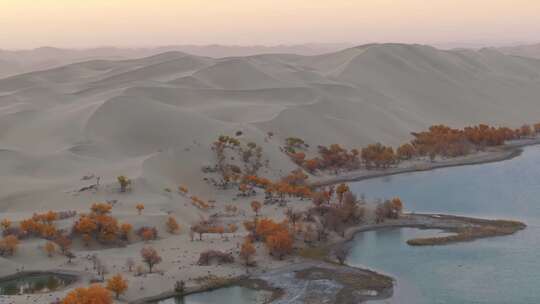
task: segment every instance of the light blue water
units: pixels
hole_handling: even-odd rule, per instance
[[[233,287],[222,288],[211,291],[193,294],[187,296],[183,298],[173,298],[161,301],[157,304],[218,304],[247,304],[262,303],[262,292],[247,288],[234,286]]]
[[[389,303],[421,304],[425,303],[464,304],[470,303],[509,304],[535,304],[540,302],[540,146],[526,148],[523,155],[515,159],[498,163],[441,169],[433,171],[406,174],[354,183],[351,188],[356,194],[365,194],[367,198],[382,198],[401,197],[407,210],[418,212],[436,212],[494,218],[517,219],[527,223],[527,229],[514,235],[480,240],[468,243],[429,247],[410,247],[404,241],[418,235],[433,234],[438,232],[413,229],[395,229],[369,232],[357,235],[354,241],[354,248],[348,259],[349,265],[360,265],[387,273],[397,278],[396,296]]]

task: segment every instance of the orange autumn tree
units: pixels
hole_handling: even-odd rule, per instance
[[[429,155],[433,159],[438,155],[445,157],[453,157],[467,155],[472,151],[484,149],[482,147],[503,145],[505,141],[530,136],[532,132],[530,125],[524,125],[521,129],[514,130],[504,127],[495,127],[484,124],[466,127],[463,129],[456,129],[443,125],[436,125],[432,126],[426,131],[411,134],[415,137],[410,143],[414,148],[416,153],[421,156]]]
[[[254,256],[256,252],[256,250],[253,244],[250,239],[251,238],[245,238],[245,239],[241,247],[240,254],[239,254],[241,258],[245,261],[245,265],[247,266],[251,265],[250,259],[251,261],[252,256]]]
[[[216,226],[218,227],[213,227],[211,230],[211,232],[220,234],[222,238],[225,232],[225,228],[222,226]]]
[[[44,250],[47,254],[48,257],[52,257],[56,251],[56,247],[55,247],[54,243],[50,242],[47,242],[44,246]]]
[[[340,203],[342,202],[344,193],[348,192],[349,190],[349,188],[347,184],[343,183],[336,188],[336,193],[338,197]]]
[[[92,204],[91,208],[90,208],[93,213],[101,215],[108,214],[112,211],[112,205],[111,205],[107,203],[95,203],[93,204]]]
[[[58,219],[58,215],[57,213],[52,211],[48,211],[48,212],[40,214],[35,213],[32,217],[35,221],[40,222],[51,224],[53,222]]]
[[[9,230],[11,226],[11,222],[10,220],[6,218],[7,219],[3,219],[0,223],[0,227],[1,226],[4,233],[8,230]]]
[[[234,233],[238,230],[238,226],[235,224],[232,223],[228,225],[228,232],[230,233]]]
[[[110,291],[98,284],[93,284],[86,288],[82,287],[74,290],[67,294],[65,298],[61,302],[61,304],[111,304],[113,303]]]
[[[320,160],[317,158],[313,158],[315,159],[310,159],[306,160],[303,164],[303,167],[309,172],[313,174],[317,169],[321,167]]]
[[[257,234],[256,233],[256,229],[257,225],[258,222],[256,217],[253,221],[244,221],[243,224],[244,227],[247,231],[253,235]]]
[[[167,229],[169,233],[173,234],[178,232],[180,228],[180,226],[174,217],[170,216],[169,216],[166,223]]]
[[[390,165],[395,163],[396,158],[392,147],[386,146],[379,143],[369,145],[361,150],[361,157],[364,162],[367,169],[369,169],[373,167],[378,168],[388,168]]]
[[[391,200],[391,208],[392,216],[397,219],[402,212],[403,210],[403,204],[400,198],[398,197],[396,197]]]
[[[110,213],[112,209],[111,205],[104,203],[96,203],[92,205],[90,214],[82,214],[78,220],[74,223],[73,230],[76,233],[81,234],[86,245],[93,238],[102,243],[111,243],[117,240],[120,235],[120,227],[116,218],[112,217]]]
[[[280,231],[287,230],[287,224],[285,223],[277,223],[270,219],[265,218],[255,223],[256,226],[254,230],[255,234],[255,239],[260,240],[258,239],[265,240],[270,236]]]
[[[272,234],[267,237],[265,243],[270,252],[271,255],[276,256],[281,260],[282,260],[284,256],[292,252],[293,246],[293,238],[290,233],[286,230],[280,230]]]
[[[139,230],[139,234],[145,242],[156,239],[157,237],[157,230],[155,230],[155,228],[148,227],[144,227]]]
[[[139,215],[141,215],[141,214],[145,207],[144,208],[144,204],[137,204],[136,207],[137,210]]]
[[[403,203],[399,197],[398,197],[388,200],[383,203],[378,204],[375,211],[376,219],[377,222],[381,222],[387,219],[398,219],[402,213],[403,209]]]
[[[288,184],[292,186],[301,186],[305,185],[308,178],[308,174],[307,176],[302,169],[297,169],[292,171],[286,176],[281,179],[281,182]]]
[[[414,146],[409,143],[405,144],[404,144],[399,147],[398,148],[396,152],[397,156],[400,160],[409,160],[413,158],[415,156],[416,152]]]
[[[132,225],[128,223],[123,223],[120,227],[121,234],[121,238],[126,241],[130,240],[129,239],[129,236],[131,232],[133,229]]]
[[[331,170],[337,174],[340,170],[344,170],[348,171],[360,168],[360,161],[359,156],[360,152],[356,149],[347,150],[338,144],[333,144],[327,147],[321,145],[317,147],[319,156],[314,158],[308,159],[307,160],[303,154],[287,152],[290,158],[301,167],[313,174],[318,170]]]
[[[180,186],[179,185],[178,190],[181,194],[186,195],[188,194],[188,188],[184,186]]]
[[[41,236],[47,239],[52,239],[56,236],[58,232],[56,228],[51,224],[45,224],[41,226]]]
[[[58,219],[58,214],[50,210],[49,212],[38,214],[37,213],[33,214],[32,218],[26,219],[21,221],[19,225],[20,230],[26,233],[26,234],[45,238],[51,240],[55,238],[58,232],[54,225],[54,221]]]
[[[124,293],[128,288],[128,284],[127,280],[124,279],[121,274],[117,274],[109,279],[108,281],[107,279],[107,289],[111,291],[115,294],[116,299],[119,299],[119,296]]]
[[[258,214],[262,206],[262,204],[258,201],[252,201],[250,205],[251,205],[251,208],[255,214],[255,216],[258,216]]]
[[[85,246],[88,246],[91,239],[91,238],[90,234],[94,232],[97,228],[97,224],[88,216],[81,216],[81,218],[76,222],[74,226],[74,230],[82,234]]]
[[[247,196],[247,194],[250,189],[248,185],[244,183],[243,183],[239,185],[238,190],[241,192],[242,196]]]
[[[13,235],[9,235],[0,240],[0,256],[11,256],[16,252],[19,241],[17,237]]]

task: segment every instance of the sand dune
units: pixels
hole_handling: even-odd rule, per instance
[[[187,227],[206,213],[191,204],[188,198],[176,193],[178,185],[188,186],[190,195],[197,195],[205,200],[215,200],[219,207],[211,212],[223,211],[223,205],[235,201],[242,212],[249,210],[248,198],[237,198],[235,190],[219,191],[203,180],[208,176],[200,168],[216,163],[210,145],[221,134],[233,135],[240,131],[242,141],[255,143],[263,149],[263,160],[269,164],[261,169],[259,175],[272,179],[282,177],[296,167],[281,150],[285,138],[295,136],[303,138],[311,147],[309,153],[314,151],[317,145],[337,143],[349,148],[357,148],[379,141],[385,144],[397,145],[411,138],[410,132],[421,130],[435,123],[445,123],[456,127],[481,122],[519,127],[524,122],[534,123],[540,121],[540,60],[508,55],[494,49],[444,51],[422,45],[373,44],[321,55],[271,54],[221,58],[202,57],[174,51],[137,59],[123,57],[119,60],[102,59],[73,63],[42,71],[20,74],[0,79],[0,214],[15,220],[26,218],[35,212],[50,210],[75,210],[84,213],[93,201],[116,200],[114,215],[133,224],[135,229],[145,225],[157,225],[163,238],[152,243],[164,253],[164,265],[184,276],[201,276],[200,266],[192,266],[199,252],[208,247],[208,242],[189,242]],[[29,269],[57,269],[59,260],[43,258],[43,252],[36,250],[43,240],[24,241],[20,256],[9,259],[0,258],[0,275],[10,273],[22,265]],[[143,243],[134,243],[125,248],[101,248],[100,255],[113,265],[123,266],[126,256],[135,257]],[[155,279],[149,289],[130,288],[129,298],[152,295],[170,288],[171,283]],[[172,213],[184,228],[180,236],[165,233],[163,222]],[[119,193],[116,178],[124,174],[133,180],[132,192]],[[77,192],[95,181],[81,178],[90,175],[101,176],[100,190]],[[190,248],[189,257],[182,257],[182,267],[171,262],[179,258],[170,246]],[[211,267],[220,274],[239,274],[244,269]],[[267,216],[283,217],[282,210],[266,207]],[[240,233],[235,240],[218,245],[232,250],[241,239]],[[146,206],[143,215],[138,215],[134,206],[142,201]],[[148,283],[141,278],[129,277],[134,287]],[[81,256],[91,252],[79,245],[76,252]],[[83,271],[84,261],[73,268]]]
[[[444,51],[423,45],[373,44],[321,55],[271,54],[224,58],[202,57],[174,51],[138,59],[97,60],[75,63],[47,70],[11,76],[0,80],[0,169],[2,169],[0,203],[10,210],[15,202],[24,202],[24,206],[41,205],[44,197],[58,201],[58,207],[79,206],[86,208],[85,196],[74,198],[53,193],[72,190],[82,185],[80,177],[90,172],[102,176],[105,184],[114,184],[115,176],[128,173],[140,185],[137,194],[152,200],[160,210],[173,208],[169,199],[163,196],[162,189],[183,184],[208,197],[216,192],[204,182],[201,167],[214,162],[209,146],[217,136],[242,131],[246,141],[254,141],[263,146],[271,167],[262,174],[276,178],[295,167],[279,150],[285,137],[300,136],[312,145],[337,143],[353,148],[379,141],[393,146],[410,138],[410,132],[425,128],[434,123],[444,123],[455,126],[483,122],[516,127],[523,122],[537,122],[540,117],[540,60],[507,55],[494,49]],[[276,135],[271,139],[265,138],[268,131]],[[21,180],[28,184],[20,187]]]
[[[239,59],[229,59],[219,62],[214,65],[196,72],[193,76],[217,87],[224,89],[234,90],[251,89],[271,88],[278,87],[286,87],[286,84],[262,71],[259,67],[254,64],[248,59]]]
[[[347,44],[305,44],[300,45],[256,46],[199,45],[181,45],[165,46],[149,48],[125,48],[105,47],[86,49],[64,49],[49,47],[45,47],[29,50],[0,50],[0,77],[5,77],[18,74],[41,70],[45,70],[70,64],[80,62],[105,60],[126,60],[151,56],[167,52],[183,52],[199,56],[205,56],[217,58],[240,56],[250,56],[260,54],[291,53],[305,55],[316,55],[331,52],[351,46]]]
[[[536,58],[540,59],[540,43],[536,44],[505,47],[498,48],[500,49],[498,50],[506,54],[517,56],[525,57]]]

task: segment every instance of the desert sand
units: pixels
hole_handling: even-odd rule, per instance
[[[49,47],[43,47],[25,50],[6,50],[0,49],[0,78],[40,70],[44,70],[59,67],[64,65],[92,60],[123,60],[141,58],[172,51],[186,52],[194,55],[218,58],[236,56],[247,56],[272,53],[292,53],[302,55],[317,55],[337,51],[354,45],[350,44],[311,43],[307,44],[300,44],[267,46],[261,45],[246,46],[240,45],[179,45],[131,48],[123,47],[103,47],[84,49],[76,49]]]
[[[494,49],[443,51],[424,45],[373,44],[315,56],[276,54],[220,58],[202,57],[180,52],[169,52],[139,59],[117,60],[94,60],[0,79],[0,217],[17,221],[29,217],[35,212],[69,210],[86,213],[91,203],[116,200],[112,215],[137,227],[153,225],[160,229],[160,239],[149,242],[162,254],[163,262],[156,267],[164,273],[138,277],[128,274],[130,288],[123,300],[133,300],[170,290],[176,280],[187,280],[206,275],[235,276],[246,272],[240,265],[219,266],[196,266],[199,253],[210,248],[236,252],[245,233],[242,229],[233,235],[205,237],[204,241],[190,242],[187,228],[202,216],[223,212],[225,204],[235,203],[241,209],[238,214],[224,219],[226,223],[240,224],[250,212],[249,201],[264,197],[237,198],[234,190],[221,191],[206,183],[201,168],[216,163],[210,145],[221,134],[233,135],[240,130],[242,141],[253,141],[263,148],[264,159],[270,164],[258,174],[271,179],[280,178],[297,167],[280,149],[286,137],[295,136],[304,139],[315,152],[316,146],[337,143],[349,148],[357,148],[376,142],[394,146],[410,139],[410,132],[422,130],[437,122],[456,127],[478,123],[516,127],[525,122],[536,122],[540,116],[540,60],[506,55]],[[110,273],[126,272],[125,263],[129,256],[139,261],[139,250],[147,244],[138,241],[123,248],[84,247],[76,243],[74,248],[77,258],[74,264],[68,266],[64,257],[47,258],[40,248],[45,242],[36,239],[22,242],[18,252],[13,258],[0,258],[0,275],[12,274],[22,267],[26,270],[66,269],[83,273],[92,267],[87,255],[97,253],[107,264]],[[216,208],[203,212],[192,205],[189,199],[175,191],[180,184],[188,187],[190,194],[216,202]],[[166,233],[164,223],[169,214],[180,222],[182,230],[177,236]],[[265,259],[262,267],[270,269],[289,263],[269,259],[261,246],[256,259]],[[133,180],[132,191],[119,193],[116,178],[123,174]],[[89,175],[101,176],[100,187],[94,191],[76,192],[94,181],[81,179]],[[276,206],[263,207],[262,216],[284,218],[283,211]],[[63,291],[35,297],[37,304],[63,295]],[[26,295],[12,298],[15,303],[30,303]],[[135,205],[145,203],[143,215],[138,215]],[[309,205],[309,201],[295,203],[295,209]],[[59,222],[60,227],[69,227],[72,219]]]
[[[533,44],[531,45],[523,45],[513,46],[503,47],[499,48],[500,51],[506,54],[517,56],[533,58],[540,59],[540,44]]]

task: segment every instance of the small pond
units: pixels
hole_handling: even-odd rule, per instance
[[[270,292],[260,291],[244,287],[233,286],[231,287],[226,287],[210,291],[192,294],[186,296],[182,298],[172,298],[160,301],[158,304],[212,304],[216,303],[225,304],[251,304],[264,303],[266,298],[270,296]]]
[[[28,275],[20,274],[22,275],[7,279],[0,279],[0,295],[16,295],[27,294],[42,293],[54,291],[64,288],[74,282],[76,278],[72,276],[56,274],[26,274]]]

